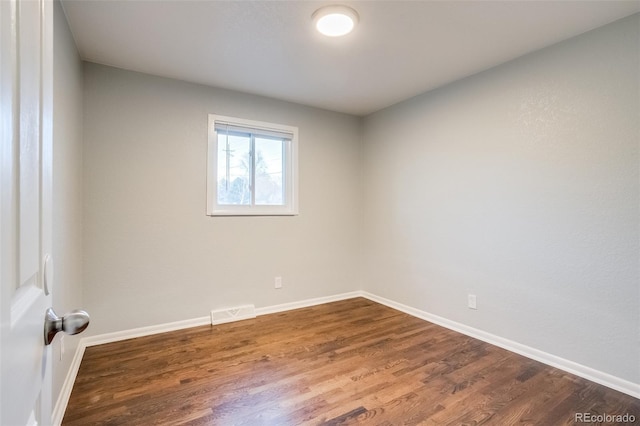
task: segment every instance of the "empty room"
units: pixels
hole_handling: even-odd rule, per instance
[[[2,136],[1,162],[0,425],[471,425],[640,424],[640,1],[373,1],[1,0],[0,9]]]

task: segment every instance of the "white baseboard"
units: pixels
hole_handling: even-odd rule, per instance
[[[64,382],[54,408],[52,415],[52,424],[55,426],[61,425],[73,387],[73,385],[77,376],[86,346],[81,340],[78,344]]]
[[[80,341],[87,347],[129,339],[151,335],[188,328],[211,324],[211,318],[208,316],[197,318],[150,326],[121,331],[86,337]]]
[[[567,372],[632,396],[640,399],[640,385],[612,375],[525,345],[451,320],[369,293],[362,291],[361,296],[373,301],[455,331],[502,348]]]
[[[331,296],[321,297],[294,302],[270,306],[256,309],[256,315],[258,316],[281,312],[313,306],[322,304],[364,296],[362,291],[355,291]]]
[[[609,374],[501,337],[388,299],[363,291],[354,291],[336,295],[316,298],[259,308],[255,310],[256,316],[265,315],[358,297],[362,297],[416,317],[502,348],[559,369],[640,399],[640,385]],[[187,320],[86,337],[80,340],[73,360],[56,404],[53,415],[53,424],[57,426],[61,423],[82,358],[86,347],[199,326],[212,324],[210,316]]]
[[[80,340],[87,347],[129,339],[199,326],[206,325],[211,325],[211,316],[206,316],[192,319],[132,329],[86,337]],[[282,304],[269,306],[255,309],[256,316],[282,312],[337,301],[363,296],[362,291],[356,291],[341,294],[310,299]]]

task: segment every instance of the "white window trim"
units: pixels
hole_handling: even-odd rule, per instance
[[[231,117],[213,114],[209,114],[208,121],[208,145],[207,168],[207,216],[291,216],[299,214],[298,205],[298,128],[291,126]],[[293,135],[285,148],[285,197],[286,203],[281,206],[243,205],[221,205],[217,203],[217,170],[218,158],[216,123],[223,123],[260,130],[288,133]]]

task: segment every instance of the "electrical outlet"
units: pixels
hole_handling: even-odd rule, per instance
[[[470,294],[468,294],[468,308],[473,309],[477,309],[477,304],[476,295]]]
[[[275,277],[274,281],[274,285],[275,289],[281,289],[282,287],[282,277],[278,277],[280,276],[276,277]]]
[[[64,335],[62,335],[60,339],[60,357],[59,355],[60,361],[62,361],[64,353],[65,353]]]

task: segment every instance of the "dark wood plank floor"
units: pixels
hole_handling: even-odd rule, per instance
[[[117,425],[318,425],[358,424],[377,425],[569,425],[574,423],[576,413],[631,415],[640,423],[640,400],[474,339],[361,298],[357,298],[223,325],[200,327],[87,348],[64,418],[64,425],[112,424]]]

